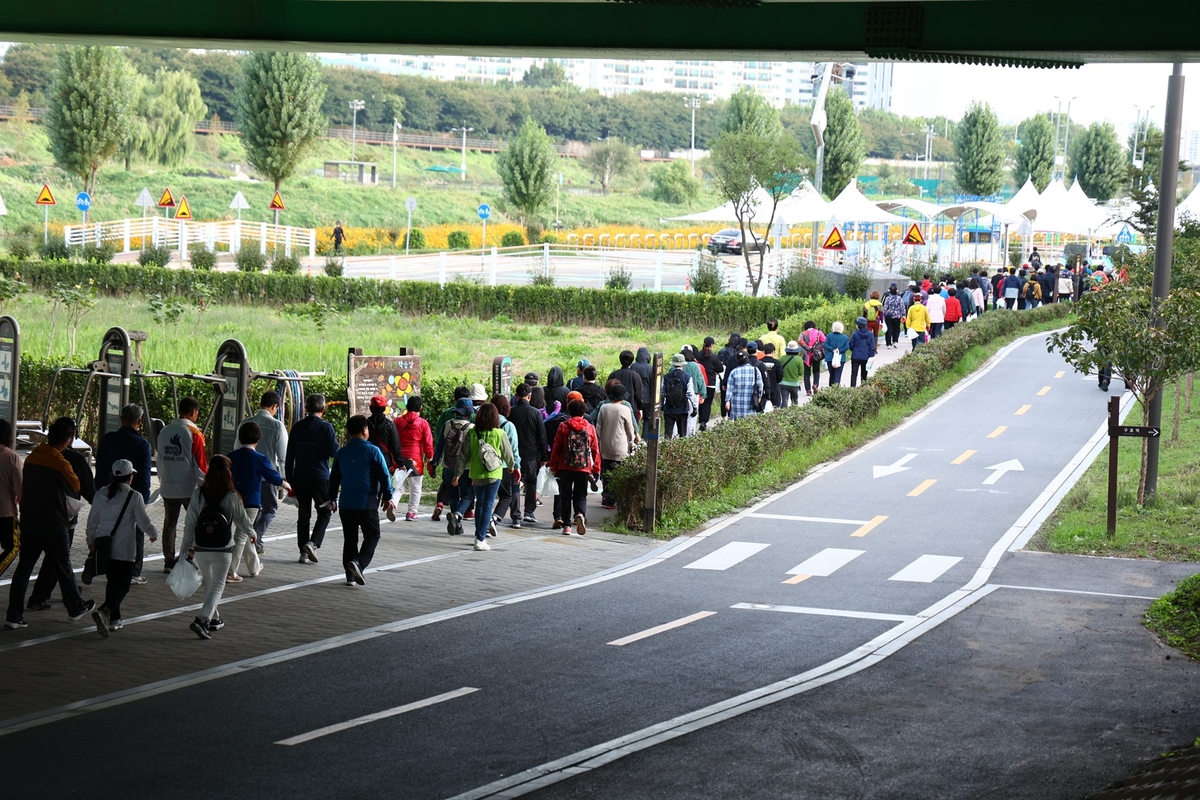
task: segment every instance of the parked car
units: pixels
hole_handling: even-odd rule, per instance
[[[735,228],[726,228],[711,235],[709,241],[709,249],[714,254],[728,253],[736,255],[742,254],[743,250],[742,232]],[[747,240],[745,249],[749,252],[769,252],[770,246],[766,240],[759,237],[752,231],[747,231]]]

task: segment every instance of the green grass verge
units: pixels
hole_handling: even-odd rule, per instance
[[[1195,444],[1200,438],[1200,407],[1194,408],[1192,414],[1181,413],[1179,441],[1170,441],[1175,394],[1173,384],[1164,393],[1164,424],[1160,453],[1158,494],[1143,508],[1135,503],[1141,456],[1140,439],[1122,440],[1119,450],[1117,533],[1111,540],[1107,535],[1108,451],[1107,447],[1064,498],[1058,509],[1044,524],[1031,542],[1030,547],[1060,553],[1186,561],[1200,561],[1200,465]],[[1136,405],[1129,418],[1133,421],[1141,421],[1141,407]]]
[[[1143,624],[1160,636],[1169,645],[1180,650],[1190,658],[1200,660],[1200,573],[1180,581],[1175,590],[1154,601],[1143,618]]]
[[[757,471],[737,477],[711,497],[691,500],[675,511],[664,515],[655,527],[654,538],[669,539],[692,530],[713,519],[751,505],[758,500],[799,480],[816,466],[835,459],[899,425],[914,413],[944,394],[961,379],[971,374],[1000,349],[1021,337],[1058,328],[1070,323],[1068,319],[1048,322],[996,340],[988,345],[972,347],[965,357],[933,383],[905,402],[884,405],[878,415],[854,426],[838,430],[806,447],[795,449],[767,463]],[[641,531],[618,528],[623,533],[643,535]]]

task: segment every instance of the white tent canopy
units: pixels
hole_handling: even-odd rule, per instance
[[[859,192],[854,182],[850,182],[830,205],[834,216],[842,222],[865,223],[898,224],[912,222],[909,219],[886,212]]]
[[[1103,221],[1103,216],[1079,190],[1082,202],[1071,197],[1062,181],[1055,179],[1039,196],[1033,213],[1027,215],[1032,217],[1032,232],[1037,233],[1053,233],[1086,234],[1100,227]]]
[[[713,209],[682,216],[665,218],[672,221],[708,221],[737,223],[738,219],[733,202],[727,202]],[[770,193],[760,187],[756,187],[751,193],[749,200],[751,211],[751,218],[749,222],[763,224],[770,222],[768,218],[772,204]]]
[[[1005,205],[1007,209],[1017,214],[1026,215],[1027,213],[1036,209],[1039,201],[1039,193],[1034,185],[1030,176],[1021,188]]]
[[[891,212],[899,208],[905,208],[914,210],[925,220],[931,220],[946,211],[946,208],[930,202],[917,199],[905,199],[901,198],[876,202],[876,205],[882,210]]]
[[[781,202],[777,210],[777,219],[782,220],[784,224],[789,226],[802,223],[817,222],[825,222],[833,216],[833,211],[830,203],[823,198],[806,179],[795,191]]]
[[[1176,228],[1181,224],[1185,216],[1189,216],[1195,221],[1200,222],[1200,186],[1196,187],[1183,202],[1178,204],[1176,208]]]

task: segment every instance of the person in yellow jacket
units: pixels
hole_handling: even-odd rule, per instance
[[[916,350],[918,346],[927,340],[927,333],[930,327],[930,320],[928,312],[924,304],[928,298],[928,293],[922,290],[919,300],[915,300],[907,311],[903,321],[908,330],[912,345],[912,350]]]

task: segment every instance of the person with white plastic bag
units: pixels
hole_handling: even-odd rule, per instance
[[[201,639],[210,639],[212,632],[223,628],[224,622],[219,615],[218,608],[233,559],[235,531],[248,539],[253,537],[252,523],[234,486],[230,460],[226,456],[216,455],[210,462],[203,483],[195,489],[188,504],[181,550],[201,571],[207,591],[201,612],[188,627]]]
[[[95,554],[98,572],[106,565],[107,584],[104,603],[91,614],[100,637],[107,638],[110,632],[122,629],[121,604],[130,588],[137,557],[137,545],[142,533],[147,533],[152,543],[157,541],[159,531],[147,514],[144,500],[140,492],[133,490],[131,484],[137,473],[129,459],[119,459],[112,464],[111,477],[106,487],[96,493],[87,523],[86,538],[89,551]]]

